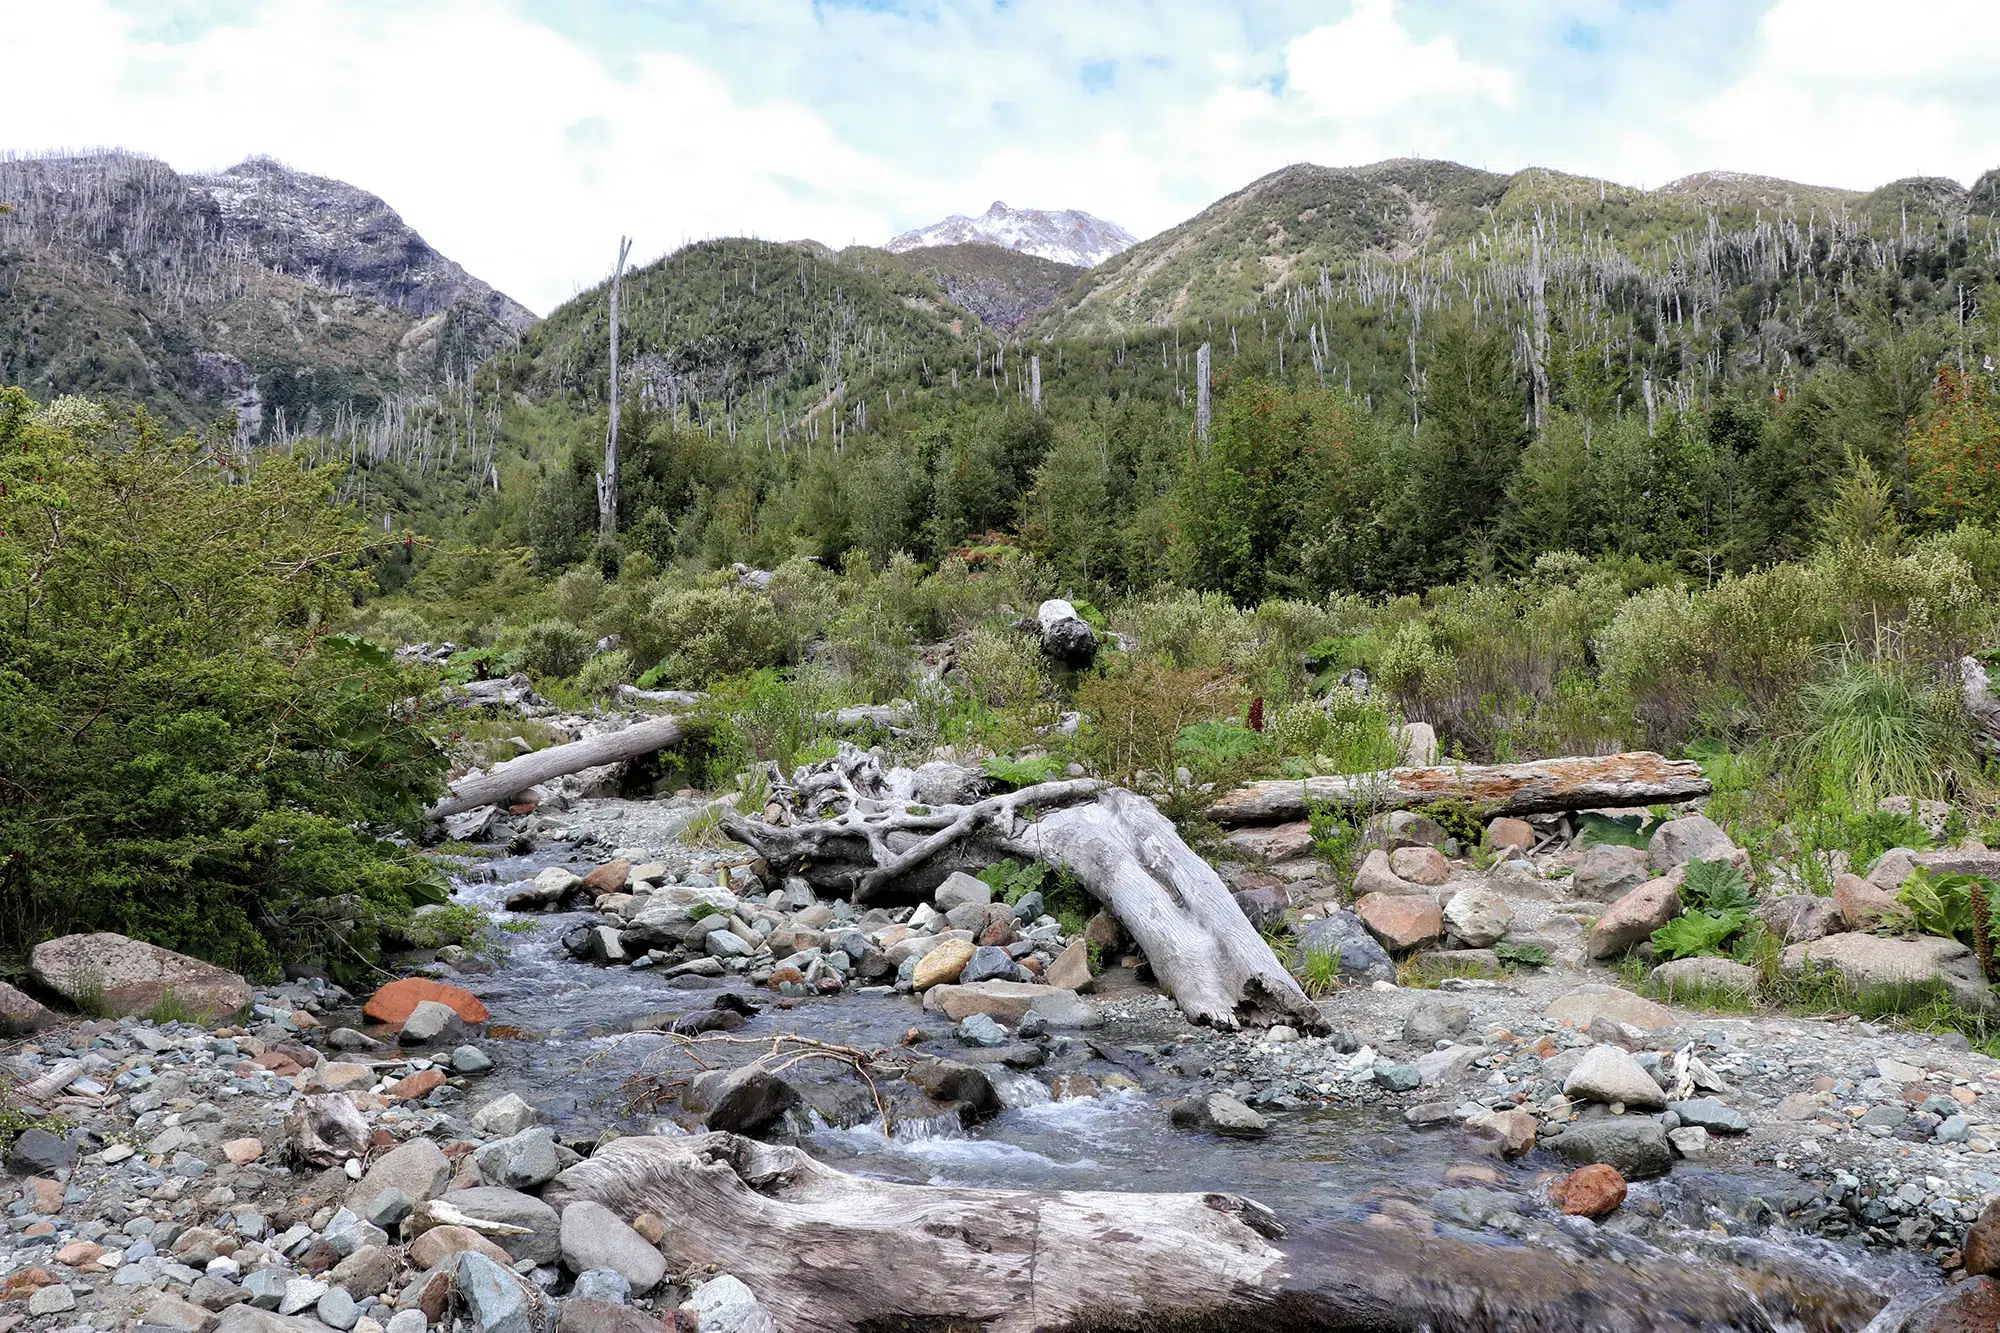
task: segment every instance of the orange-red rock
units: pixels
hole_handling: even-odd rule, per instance
[[[489,1016],[486,1007],[474,995],[462,988],[423,978],[406,978],[386,984],[372,996],[364,1008],[364,1016],[372,1022],[399,1025],[406,1021],[419,1002],[436,1001],[449,1005],[466,1023],[484,1023]]]
[[[579,889],[595,897],[626,890],[632,866],[629,860],[613,860],[599,866],[581,877]]]
[[[1626,1180],[1615,1168],[1603,1163],[1584,1167],[1552,1183],[1549,1192],[1550,1202],[1567,1215],[1596,1218],[1616,1209],[1624,1200],[1627,1190]]]
[[[443,1071],[433,1068],[409,1075],[391,1086],[388,1091],[392,1098],[404,1100],[419,1100],[446,1082]]]

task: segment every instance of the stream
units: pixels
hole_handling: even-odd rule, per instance
[[[953,1117],[899,1122],[887,1136],[878,1122],[838,1128],[817,1119],[797,1143],[820,1160],[860,1174],[909,1183],[1050,1190],[1219,1191],[1249,1196],[1276,1210],[1308,1246],[1315,1228],[1340,1224],[1403,1225],[1489,1246],[1546,1245],[1641,1265],[1664,1254],[1750,1273],[1793,1275],[1792,1287],[1891,1295],[1890,1305],[1873,1319],[1840,1311],[1832,1294],[1818,1318],[1779,1321],[1790,1327],[1896,1329],[1907,1309],[1941,1287],[1936,1269],[1916,1256],[1824,1240],[1771,1226],[1771,1203],[1801,1186],[1790,1173],[1725,1171],[1684,1163],[1667,1179],[1633,1184],[1625,1206],[1600,1223],[1558,1216],[1536,1187],[1563,1167],[1544,1150],[1514,1162],[1469,1153],[1458,1133],[1414,1130],[1390,1109],[1373,1107],[1279,1113],[1265,1140],[1230,1139],[1173,1128],[1164,1103],[1213,1085],[1181,1076],[1170,1057],[1187,1027],[1156,1011],[1135,1019],[1118,1006],[1106,1027],[1078,1035],[1055,1068],[1099,1080],[1121,1074],[1138,1085],[1057,1101],[1048,1088],[1050,1074],[988,1068],[1007,1109],[973,1130]],[[923,1049],[949,1055],[956,1046],[948,1020],[897,994],[801,997],[787,1010],[745,979],[668,978],[653,970],[602,966],[573,959],[561,944],[566,930],[595,920],[590,912],[520,914],[528,926],[505,934],[508,956],[492,970],[454,976],[491,1010],[487,1047],[499,1066],[478,1095],[518,1092],[565,1134],[662,1132],[663,1114],[631,1106],[627,1078],[636,1070],[686,1070],[685,1046],[671,1037],[629,1031],[635,1020],[706,1010],[725,989],[762,1007],[734,1038],[794,1033],[845,1046],[894,1047],[912,1027],[924,1030]],[[517,917],[501,906],[510,891],[551,865],[585,872],[602,857],[552,838],[531,855],[495,857],[453,880],[456,901],[480,906],[504,925]]]

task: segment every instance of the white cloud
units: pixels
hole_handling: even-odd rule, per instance
[[[1442,97],[1490,100],[1504,107],[1513,104],[1513,84],[1508,72],[1465,59],[1449,34],[1419,44],[1396,22],[1393,0],[1355,0],[1354,12],[1342,22],[1313,29],[1289,42],[1285,55],[1288,86],[1317,114],[1344,120],[1369,117]]]
[[[742,104],[716,74],[675,53],[644,53],[618,78],[592,53],[522,17],[508,0],[420,0],[389,11],[332,0],[295,0],[179,44],[149,42],[103,0],[66,0],[23,7],[9,22],[18,49],[91,55],[15,63],[10,70],[8,146],[19,150],[113,144],[154,154],[183,169],[214,169],[256,153],[273,153],[306,170],[350,181],[383,196],[441,250],[535,308],[546,310],[607,271],[618,233],[630,231],[642,256],[714,234],[811,235],[837,243],[889,234],[889,217],[910,185],[895,168],[849,148],[809,109],[783,103]]]

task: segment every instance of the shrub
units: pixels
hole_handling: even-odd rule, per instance
[[[516,656],[521,667],[532,674],[562,679],[575,675],[589,657],[593,644],[583,631],[563,620],[545,619],[531,624],[524,630]]]
[[[1184,729],[1196,723],[1219,720],[1239,711],[1246,702],[1241,684],[1227,673],[1211,669],[1170,667],[1138,660],[1087,679],[1077,692],[1077,702],[1088,723],[1082,741],[1102,772],[1124,785],[1134,785],[1141,770],[1151,772],[1161,784],[1171,777],[1177,761],[1176,748]]]
[[[760,594],[725,588],[698,588],[661,594],[652,604],[645,639],[635,648],[646,661],[648,647],[660,656],[643,683],[698,689],[733,674],[782,664],[786,659],[786,634],[771,600]]]
[[[383,924],[442,894],[438,872],[377,832],[414,833],[447,763],[423,711],[404,702],[422,694],[431,676],[399,668],[379,646],[318,629],[353,606],[373,537],[331,502],[331,481],[277,455],[227,476],[198,440],[164,441],[144,417],[118,423],[110,444],[87,443],[36,421],[26,394],[0,390],[0,947],[16,953],[55,932],[114,930],[266,978],[279,974],[281,960],[315,961],[346,975],[376,953]]]
[[[616,649],[590,658],[578,672],[575,683],[578,692],[594,700],[612,700],[616,698],[619,687],[629,682],[631,675],[631,656],[625,649]]]
[[[606,598],[608,585],[602,569],[594,563],[586,563],[567,569],[556,581],[552,590],[552,603],[558,617],[573,624],[589,624]]]

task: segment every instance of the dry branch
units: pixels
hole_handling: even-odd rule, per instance
[[[622,730],[555,746],[500,763],[485,773],[472,774],[451,785],[449,794],[429,808],[428,817],[439,819],[484,805],[500,803],[542,782],[601,765],[628,760],[675,746],[704,729],[698,721],[672,716],[660,716],[641,721]]]

